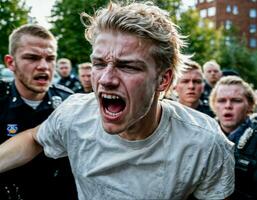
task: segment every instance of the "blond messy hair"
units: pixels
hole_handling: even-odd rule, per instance
[[[171,67],[174,77],[177,72],[179,67],[179,63],[183,63],[184,57],[181,52],[181,48],[185,46],[182,36],[178,33],[177,29],[178,27],[170,20],[169,13],[155,6],[152,2],[138,3],[132,3],[128,5],[121,5],[116,3],[110,2],[106,8],[99,9],[93,17],[85,13],[81,13],[81,22],[86,26],[85,35],[86,39],[94,46],[95,40],[99,33],[106,30],[113,30],[131,34],[136,36],[153,44],[153,48],[151,49],[151,53],[157,65],[160,66],[161,71],[162,71]]]

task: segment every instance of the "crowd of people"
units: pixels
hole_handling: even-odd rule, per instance
[[[203,66],[193,60],[192,56],[182,54],[181,50],[185,45],[176,25],[170,20],[168,13],[151,3],[132,3],[125,5],[110,2],[106,8],[101,8],[92,17],[85,13],[81,13],[81,19],[89,20],[91,24],[87,22],[85,36],[92,45],[91,61],[78,64],[78,78],[72,74],[72,62],[67,58],[57,58],[57,41],[51,32],[39,25],[29,24],[16,28],[9,37],[9,54],[4,57],[6,66],[14,72],[15,79],[12,83],[0,82],[0,199],[13,200],[55,199],[72,200],[101,199],[112,200],[129,199],[133,200],[168,199],[180,200],[189,199],[213,199],[250,200],[257,199],[257,115],[255,114],[256,96],[252,87],[237,74],[228,74],[222,71],[222,67],[214,60],[207,61]],[[56,70],[60,77],[56,84],[52,82]]]

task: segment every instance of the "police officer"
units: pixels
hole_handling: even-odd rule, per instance
[[[88,62],[84,63],[82,63],[78,65],[78,74],[80,82],[82,86],[81,88],[75,91],[75,93],[89,93],[93,92],[93,86],[92,88],[91,78],[92,64]]]
[[[255,95],[253,89],[244,81],[240,77],[234,76],[226,76],[228,77],[223,77],[217,82],[210,95],[210,104],[217,117],[222,130],[227,135],[228,139],[235,143],[235,158],[236,162],[235,169],[235,176],[236,180],[235,185],[235,192],[231,199],[234,200],[257,200],[257,122],[256,117],[253,117],[252,113],[256,103]]]
[[[187,60],[189,61],[184,62],[185,68],[181,73],[181,75],[177,80],[174,86],[174,89],[177,94],[178,98],[178,101],[182,104],[199,111],[208,115],[212,117],[214,117],[213,113],[210,109],[208,104],[204,103],[200,98],[204,89],[203,74],[201,67],[197,62],[191,60]]]
[[[60,81],[59,79],[58,84],[64,85],[65,86],[69,88],[73,91],[75,92],[82,89],[82,87],[79,80],[72,74],[71,73],[72,68],[70,59],[65,58],[59,58],[57,62],[57,72],[58,72],[60,76]]]
[[[10,83],[0,82],[0,144],[22,131],[36,126],[43,122],[56,107],[73,92],[64,86],[51,84],[53,76],[56,61],[57,43],[53,35],[43,27],[36,25],[24,25],[13,31],[9,38],[9,55],[5,55],[5,62],[8,68],[14,72],[15,77],[14,82]],[[48,158],[41,154],[25,166],[12,170],[0,176],[0,199],[21,199],[25,200],[36,199],[76,199],[76,191],[74,181],[69,164],[68,159],[66,158],[55,160]]]

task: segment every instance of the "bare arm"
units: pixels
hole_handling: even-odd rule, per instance
[[[37,142],[35,138],[37,133],[38,127],[31,129],[29,129],[9,139],[2,144],[0,146],[0,173],[4,172],[9,170],[20,166],[30,161],[31,160],[41,152],[42,152],[42,148]]]

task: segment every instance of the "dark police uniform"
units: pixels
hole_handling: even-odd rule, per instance
[[[67,77],[62,78],[64,77],[62,77],[58,82],[58,84],[60,84],[71,89],[71,90],[75,92],[76,91],[80,89],[82,89],[82,87],[80,81],[73,75],[71,75]]]
[[[6,200],[11,199],[19,199],[28,200],[32,199],[37,200],[46,199],[44,200],[53,199],[77,199],[77,197],[74,180],[71,171],[67,157],[55,160],[48,158],[42,153],[40,155],[24,166],[14,169],[0,175],[0,199]],[[0,143],[2,143],[6,140],[16,135],[20,132],[38,125],[44,121],[63,100],[73,93],[71,90],[60,85],[51,85],[43,100],[36,109],[34,109],[25,103],[20,96],[16,88],[14,83],[8,83],[0,82]]]
[[[206,80],[204,80],[204,89],[202,94],[200,98],[203,103],[208,105],[209,103],[209,97],[212,90],[212,87],[208,84]]]
[[[197,110],[210,116],[211,117],[215,117],[215,115],[210,108],[209,105],[200,100],[200,102],[196,109]]]
[[[257,200],[257,118],[247,118],[237,129],[228,135],[228,138],[235,143],[235,162],[236,160],[235,169],[235,191],[231,198],[233,200]]]

